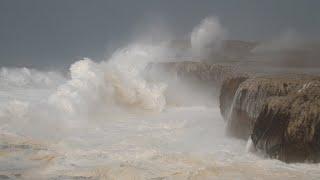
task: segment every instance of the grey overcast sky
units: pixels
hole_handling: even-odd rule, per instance
[[[132,31],[139,29],[139,25],[144,26],[145,22],[151,23],[160,19],[168,25],[174,34],[183,36],[188,33],[205,17],[214,15],[218,17],[223,25],[228,30],[230,39],[251,40],[265,40],[276,36],[289,29],[293,29],[304,37],[311,39],[319,39],[320,25],[320,0],[315,0],[0,0],[0,66],[21,66],[41,68],[46,67],[66,66],[81,57],[88,57],[101,58],[109,46],[118,46],[132,38]]]

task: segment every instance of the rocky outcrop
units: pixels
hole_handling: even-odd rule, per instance
[[[320,78],[316,76],[302,75],[278,75],[274,76],[253,77],[246,79],[241,77],[225,80],[222,86],[220,97],[220,106],[223,117],[228,121],[227,130],[228,134],[237,137],[245,139],[251,137],[256,148],[262,150],[272,157],[288,162],[300,162],[306,160],[318,161],[318,152],[320,152],[319,144],[320,140],[320,118]]]
[[[246,76],[244,72],[243,74],[240,70],[233,66],[217,64],[210,64],[203,62],[181,61],[179,62],[170,62],[156,63],[150,64],[148,69],[152,69],[156,68],[166,72],[167,73],[171,74],[173,77],[177,77],[187,79],[193,79],[198,81],[213,82],[218,86],[221,86],[222,82],[227,79],[234,77],[242,76]]]
[[[222,107],[221,111],[224,118],[228,120],[228,133],[234,136],[246,139],[250,136],[253,126],[262,109],[263,106],[268,98],[273,96],[278,97],[285,96],[293,92],[297,92],[304,84],[310,81],[318,79],[318,77],[306,75],[281,75],[273,76],[269,75],[271,76],[253,77],[248,79],[244,81],[236,88],[234,96],[224,94],[228,92],[221,88],[220,101],[220,107],[224,104],[228,104],[229,106]],[[229,81],[225,81],[222,87],[227,86]],[[233,97],[232,100],[224,98],[224,96],[229,97]],[[241,78],[233,78],[234,80],[238,79],[239,82]]]
[[[228,119],[230,114],[230,110],[232,107],[234,97],[236,92],[238,88],[242,82],[248,79],[248,76],[246,75],[241,75],[243,76],[233,77],[225,79],[221,87],[221,92],[219,97],[220,105],[220,111],[222,115],[225,119]]]
[[[286,162],[302,162],[304,161],[319,162],[320,158],[320,81],[310,81],[312,82],[305,83],[301,89],[294,93],[292,93],[287,96],[269,98],[263,106],[261,111],[253,127],[251,138],[256,147],[256,148],[264,150],[268,155]]]

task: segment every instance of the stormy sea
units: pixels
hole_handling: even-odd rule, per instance
[[[53,70],[48,71],[22,67],[1,67],[0,72],[0,179],[148,179],[152,180],[179,179],[240,179],[244,180],[251,179],[320,179],[320,164],[303,162],[287,163],[279,159],[270,157],[255,148],[250,138],[243,139],[228,135],[227,130],[228,122],[222,117],[219,102],[221,82],[225,74],[241,71],[258,74],[297,73],[309,72],[313,74],[319,73],[319,68],[294,66],[284,68],[263,59],[270,59],[262,53],[273,43],[259,45],[235,41],[227,41],[231,47],[225,47],[225,33],[218,20],[212,16],[202,20],[195,28],[191,29],[186,41],[173,40],[169,41],[134,41],[114,51],[103,59],[95,59],[88,57],[83,57],[69,66],[67,71]],[[248,61],[240,61],[239,51],[233,51],[234,47],[242,49],[240,53],[243,56],[243,48],[254,54],[247,57]],[[228,60],[217,60],[214,65],[207,62],[210,57],[229,58]],[[225,52],[229,57],[218,54],[224,48],[232,48]],[[259,57],[261,61],[253,61]],[[234,59],[232,53],[236,54]],[[259,69],[256,63],[260,64]]]

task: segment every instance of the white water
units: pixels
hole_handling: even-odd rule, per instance
[[[0,174],[12,178],[20,177],[26,179],[64,179],[81,178],[104,179],[255,179],[318,179],[320,175],[319,165],[301,164],[287,164],[274,160],[269,160],[246,151],[246,142],[226,137],[224,133],[225,123],[220,116],[219,110],[216,105],[208,105],[204,98],[200,101],[187,101],[173,102],[183,99],[191,99],[186,92],[192,92],[191,86],[185,85],[179,89],[179,79],[173,79],[145,77],[143,72],[148,62],[154,62],[162,56],[161,47],[139,46],[137,45],[118,51],[107,61],[96,63],[89,59],[80,60],[70,67],[70,79],[65,79],[55,73],[46,73],[25,69],[5,69],[1,74],[1,104],[0,119],[1,125]],[[196,94],[188,94],[198,100]],[[12,80],[11,74],[18,78]],[[209,95],[206,100],[213,101]],[[203,89],[203,92],[210,91],[210,89]],[[173,96],[180,97],[173,100]]]
[[[210,53],[216,52],[220,50],[222,43],[223,39],[224,41],[226,37],[226,31],[222,26],[220,23],[219,19],[215,17],[207,17],[197,26],[194,28],[191,34],[190,38],[193,54],[194,56],[199,57],[205,57],[209,55],[210,55]]]
[[[225,136],[225,123],[221,116],[213,94],[213,87],[207,86],[202,87],[196,83],[187,83],[160,71],[146,73],[145,70],[149,62],[160,62],[166,59],[166,47],[141,44],[134,44],[123,49],[117,51],[108,59],[99,63],[87,58],[76,62],[70,66],[70,77],[64,77],[58,72],[44,72],[23,68],[2,68],[0,72],[0,178],[47,179],[191,179],[320,179],[320,170],[318,164],[286,164],[276,160],[270,160],[247,151],[250,145],[243,141],[230,138]]]

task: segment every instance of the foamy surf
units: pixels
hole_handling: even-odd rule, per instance
[[[194,108],[179,108],[167,109],[164,113],[133,116],[127,119],[108,122],[98,122],[85,127],[75,128],[64,139],[57,141],[50,140],[33,142],[20,136],[2,135],[1,172],[11,177],[15,174],[19,174],[26,179],[33,178],[72,179],[80,178],[97,179],[189,179],[253,179],[257,178],[268,179],[295,179],[312,178],[316,180],[319,176],[318,165],[296,164],[286,164],[279,161],[265,159],[246,152],[245,142],[225,137],[224,132],[224,123],[219,114],[218,108],[208,107],[198,107]],[[11,169],[4,165],[8,162]]]
[[[14,179],[18,178],[27,179],[213,179],[320,179],[319,164],[286,164],[282,162],[261,157],[251,152],[251,144],[240,140],[230,138],[225,135],[225,123],[222,119],[214,98],[212,85],[203,87],[189,82],[183,82],[177,77],[173,78],[162,72],[148,74],[145,71],[149,63],[161,62],[166,59],[167,48],[160,45],[141,44],[137,43],[117,51],[108,59],[98,62],[88,58],[84,58],[71,65],[69,71],[69,77],[65,77],[57,72],[42,72],[25,68],[3,68],[0,73],[1,97],[0,116],[0,178]],[[193,40],[197,48],[220,42],[220,23],[209,17],[193,33]],[[219,32],[207,41],[207,35],[216,30]],[[219,42],[214,42],[217,37]]]

